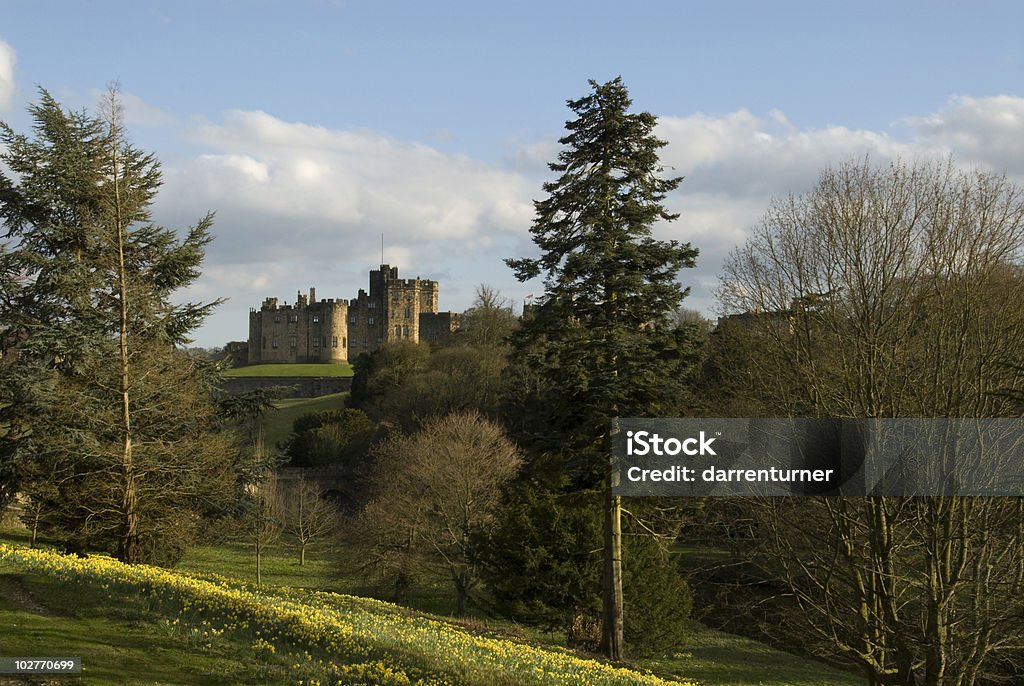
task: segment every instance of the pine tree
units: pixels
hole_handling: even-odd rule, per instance
[[[176,349],[217,303],[173,305],[171,295],[197,278],[213,218],[209,214],[179,239],[175,232],[152,224],[149,208],[160,186],[159,162],[126,141],[116,90],[112,88],[100,116],[65,111],[45,90],[30,112],[35,122],[34,137],[19,134],[0,123],[0,140],[7,148],[1,157],[13,174],[0,174],[0,212],[7,242],[2,265],[5,275],[0,305],[5,337],[17,347],[17,364],[25,370],[25,398],[17,409],[31,423],[31,436],[32,474],[47,475],[49,486],[35,492],[60,494],[44,507],[51,527],[69,537],[111,546],[124,561],[140,562],[164,534],[191,528],[189,509],[229,478],[225,442],[211,433],[217,420],[206,377]]]
[[[571,448],[575,485],[583,487],[603,485],[605,515],[602,650],[612,659],[623,659],[623,616],[620,502],[612,493],[611,442],[615,417],[649,415],[674,406],[679,397],[684,340],[670,320],[686,293],[676,279],[681,268],[694,266],[697,251],[687,243],[654,240],[651,229],[656,222],[677,219],[662,205],[667,194],[677,188],[682,178],[661,178],[658,150],[666,144],[652,135],[657,119],[649,113],[630,113],[631,100],[620,77],[602,85],[591,80],[592,93],[567,103],[577,118],[565,124],[569,133],[559,141],[564,147],[550,169],[561,176],[542,186],[548,197],[535,203],[536,215],[531,231],[541,257],[506,260],[520,281],[544,275],[546,294],[516,336],[517,351],[535,366],[548,385],[547,404],[556,420],[544,430],[562,429],[557,441]]]

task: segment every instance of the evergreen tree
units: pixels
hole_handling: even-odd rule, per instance
[[[0,140],[6,149],[1,158],[13,174],[0,174],[0,213],[7,242],[2,253],[3,291],[0,303],[3,336],[16,347],[21,386],[17,411],[31,428],[31,450],[20,449],[19,455],[32,455],[33,464],[22,471],[48,480],[49,488],[28,488],[28,493],[60,494],[44,507],[53,530],[80,541],[110,546],[124,561],[135,562],[158,555],[152,548],[164,535],[194,529],[195,509],[229,483],[231,472],[226,440],[215,435],[216,409],[210,399],[210,379],[177,348],[217,303],[173,305],[171,295],[197,278],[213,218],[208,214],[180,239],[175,232],[152,224],[149,208],[160,186],[159,162],[128,143],[122,124],[116,89],[111,89],[101,116],[65,111],[45,90],[30,111],[35,122],[33,138],[0,123]]]
[[[603,487],[605,515],[602,650],[614,660],[623,658],[623,616],[620,499],[612,495],[611,442],[615,417],[649,415],[674,407],[680,396],[686,338],[671,320],[686,292],[676,280],[681,267],[693,267],[698,250],[676,241],[657,241],[651,236],[654,223],[676,219],[663,205],[664,196],[678,186],[682,178],[661,178],[657,151],[666,144],[652,135],[657,120],[650,113],[630,113],[631,100],[620,77],[602,85],[591,80],[592,93],[567,103],[577,118],[565,124],[569,133],[559,141],[565,146],[550,169],[561,176],[542,186],[548,197],[535,203],[536,215],[531,232],[541,257],[506,260],[520,281],[544,275],[546,294],[515,336],[517,351],[532,363],[546,382],[545,399],[563,433],[553,437],[574,455],[573,468],[576,486]]]

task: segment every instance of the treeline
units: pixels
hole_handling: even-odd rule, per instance
[[[596,649],[600,636],[603,473],[569,449],[547,450],[559,442],[556,407],[524,401],[525,391],[547,384],[528,359],[516,357],[514,342],[522,325],[509,304],[490,288],[481,285],[475,306],[462,318],[464,329],[454,346],[432,348],[408,342],[393,343],[357,358],[349,407],[299,417],[283,449],[289,467],[329,468],[344,484],[332,495],[348,519],[341,527],[341,566],[346,575],[373,580],[367,589],[391,601],[406,602],[414,591],[447,585],[458,611],[496,613],[568,635],[570,643]],[[626,535],[629,560],[625,586],[631,609],[624,626],[638,653],[663,650],[681,640],[691,607],[690,590],[668,553],[688,512],[664,501],[632,507]],[[684,324],[696,350],[705,336],[696,325]],[[540,435],[545,447],[531,452]]]

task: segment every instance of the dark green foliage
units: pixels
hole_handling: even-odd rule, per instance
[[[591,81],[592,94],[567,104],[580,118],[566,123],[569,133],[559,141],[566,146],[550,168],[561,176],[543,186],[549,197],[536,203],[537,215],[531,230],[542,257],[507,260],[521,282],[543,274],[546,292],[542,301],[528,312],[513,339],[516,359],[540,377],[530,387],[563,434],[553,437],[546,423],[544,440],[571,445],[574,453],[590,453],[596,462],[592,470],[595,486],[604,472],[603,445],[593,442],[605,432],[614,417],[651,416],[674,411],[687,393],[686,382],[693,373],[693,333],[675,326],[674,315],[687,291],[676,281],[680,268],[693,266],[697,251],[686,244],[652,240],[651,227],[655,221],[676,219],[661,203],[682,178],[658,179],[657,150],[666,144],[652,135],[655,119],[649,113],[629,114],[630,97],[620,78],[602,85]]]
[[[19,459],[20,490],[31,497],[32,520],[53,534],[113,550],[125,561],[174,557],[156,552],[159,541],[186,539],[217,494],[231,491],[234,475],[230,440],[221,431],[210,396],[214,384],[211,370],[174,350],[217,304],[174,304],[172,295],[198,277],[213,218],[208,215],[182,234],[152,224],[149,209],[161,183],[158,160],[130,145],[122,128],[116,91],[112,91],[101,116],[66,111],[44,90],[38,104],[29,109],[35,123],[33,136],[19,134],[0,123],[1,159],[11,173],[0,173],[0,211],[6,243],[0,244],[0,316],[4,346],[17,349],[5,362],[15,368],[4,373],[16,381],[6,392],[18,394],[15,402],[6,406],[0,398],[0,422],[18,429],[0,436],[0,466]]]
[[[623,586],[625,601],[625,637],[631,648],[631,652],[638,655],[655,655],[679,646],[684,638],[693,603],[691,590],[666,550],[664,542],[643,533],[625,537]]]
[[[397,386],[412,372],[423,367],[430,353],[429,347],[408,341],[401,341],[388,344],[381,348],[370,353],[362,353],[352,363],[354,373],[349,398],[349,407],[370,410],[374,402],[389,390]]]
[[[521,281],[544,276],[545,293],[513,337],[515,359],[532,371],[520,372],[527,384],[526,400],[543,405],[526,411],[527,420],[516,422],[535,461],[540,453],[548,483],[560,483],[549,467],[559,460],[563,462],[561,488],[600,489],[605,494],[603,609],[601,649],[612,659],[623,659],[620,502],[611,492],[610,453],[614,418],[676,413],[688,395],[694,372],[694,339],[689,329],[676,326],[675,315],[686,292],[676,279],[681,268],[694,266],[697,251],[688,244],[653,239],[653,224],[677,218],[662,205],[668,193],[677,188],[682,178],[661,178],[658,152],[666,143],[653,136],[656,120],[650,113],[630,113],[631,100],[620,78],[604,84],[591,81],[591,94],[567,104],[578,117],[568,122],[557,162],[548,166],[559,178],[542,186],[548,197],[535,203],[536,215],[531,231],[541,257],[506,260]],[[533,421],[545,415],[547,422]]]
[[[517,357],[541,375],[545,404],[573,436],[576,449],[582,449],[607,430],[608,423],[613,417],[651,415],[677,407],[693,367],[693,340],[684,329],[675,328],[672,318],[687,291],[676,281],[680,268],[693,266],[698,251],[687,244],[652,239],[651,230],[655,221],[677,218],[662,206],[665,195],[679,185],[681,178],[660,179],[657,151],[666,144],[652,135],[656,120],[650,113],[629,114],[630,100],[620,78],[602,85],[591,81],[592,94],[568,104],[580,117],[565,124],[570,133],[559,141],[566,146],[550,168],[562,176],[543,186],[549,197],[535,203],[537,215],[531,230],[542,257],[506,260],[521,281],[544,275],[546,292],[513,338]],[[606,458],[598,444],[596,458],[601,465]],[[594,468],[595,475],[604,473],[600,464]]]
[[[290,460],[289,465],[293,467],[323,467],[365,458],[376,431],[376,426],[362,410],[347,408],[340,410],[329,410],[303,415],[295,420],[291,436],[283,447],[283,452]]]
[[[490,418],[497,416],[506,383],[503,372],[507,363],[507,350],[501,347],[487,346],[446,347],[432,352],[423,367],[412,371],[397,385],[393,386],[380,396],[374,405],[374,411],[378,418],[394,423],[406,431],[414,431],[430,419],[460,412],[476,411]]]
[[[294,421],[292,434],[283,447],[284,456],[289,460],[288,466],[303,468],[327,468],[336,470],[344,485],[330,494],[343,511],[350,513],[358,511],[366,502],[369,486],[368,482],[373,466],[371,447],[386,437],[389,429],[370,420],[362,410],[348,408],[305,414]]]
[[[561,496],[519,484],[508,496],[493,527],[476,541],[476,553],[497,611],[517,621],[555,631],[565,631],[569,642],[596,649],[598,637],[594,632],[600,620],[602,524],[601,501],[597,495],[566,494]],[[637,655],[660,653],[680,644],[692,607],[692,597],[688,584],[669,557],[664,544],[639,527],[624,537],[625,635]]]
[[[508,381],[504,374],[509,352],[505,347],[485,345],[464,345],[434,349],[422,344],[402,342],[392,344],[356,360],[350,404],[363,410],[374,420],[392,423],[407,432],[414,432],[430,419],[466,411],[476,411],[493,420],[498,417]]]
[[[0,514],[9,505],[25,480],[29,477],[31,426],[27,418],[20,409],[24,406],[27,396],[27,381],[23,370],[13,365],[0,362]]]
[[[500,510],[497,520],[485,538],[478,540],[476,548],[488,588],[499,612],[518,621],[543,627],[549,630],[570,631],[574,621],[581,617],[594,621],[600,614],[600,567],[601,525],[599,503],[595,497],[565,496],[558,498],[549,492],[520,485],[511,492]]]
[[[210,400],[198,374],[184,354],[164,346],[135,357],[139,365],[151,373],[137,381],[133,389],[136,402],[132,414],[136,464],[147,474],[137,485],[139,526],[142,533],[143,562],[172,562],[197,533],[205,518],[222,511],[235,488],[237,475],[231,435],[216,428],[219,423],[216,405]],[[34,410],[33,428],[40,434],[34,438],[30,476],[22,489],[38,511],[38,531],[55,538],[72,541],[83,547],[114,551],[121,524],[118,460],[120,445],[116,429],[120,408],[103,390],[116,382],[117,373],[104,359],[84,359],[77,374],[49,372],[48,381],[28,406]],[[34,521],[36,510],[29,509]]]

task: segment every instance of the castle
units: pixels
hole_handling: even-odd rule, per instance
[[[259,310],[249,309],[248,363],[342,363],[361,353],[374,350],[389,342],[401,340],[418,341],[441,341],[458,327],[457,314],[438,311],[438,281],[418,279],[398,279],[398,268],[383,264],[369,273],[369,293],[360,288],[356,299],[316,299],[315,289],[311,287],[308,296],[299,292],[294,305],[278,305],[278,298],[266,298]]]

